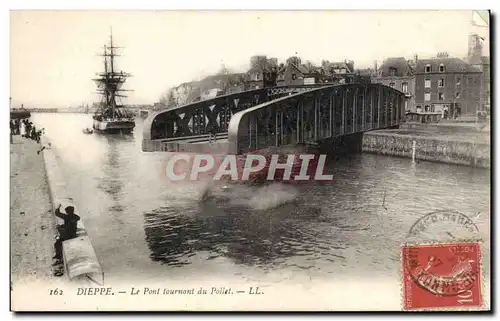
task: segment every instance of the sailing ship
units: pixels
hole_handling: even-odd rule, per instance
[[[98,92],[101,96],[101,100],[93,117],[93,128],[95,132],[104,134],[119,133],[128,134],[132,132],[135,126],[135,122],[133,114],[126,110],[123,105],[117,103],[119,99],[127,97],[120,92],[129,91],[121,88],[127,79],[131,74],[116,70],[115,59],[117,55],[115,50],[119,48],[113,45],[113,37],[111,33],[110,38],[110,46],[104,46],[104,52],[102,56],[104,57],[104,72],[98,73],[98,78],[94,79],[97,84]]]

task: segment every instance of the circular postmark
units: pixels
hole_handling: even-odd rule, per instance
[[[429,213],[419,219],[412,225],[406,238],[406,243],[434,243],[465,241],[478,241],[479,230],[474,221],[465,214],[455,211],[444,210]]]
[[[417,220],[412,226],[407,236],[403,251],[403,267],[405,271],[404,277],[430,293],[440,296],[456,296],[468,291],[478,284],[478,279],[480,275],[480,256],[481,249],[478,237],[479,231],[473,220],[464,214],[454,211],[441,211],[430,213]]]

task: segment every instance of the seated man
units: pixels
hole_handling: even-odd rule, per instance
[[[77,235],[77,223],[80,219],[80,217],[74,213],[74,206],[69,206],[65,208],[65,215],[60,212],[61,203],[59,204],[55,211],[55,215],[60,218],[64,220],[64,225],[59,231],[59,236],[54,245],[56,255],[53,258],[57,260],[55,265],[62,263],[62,241],[69,240],[75,238]]]

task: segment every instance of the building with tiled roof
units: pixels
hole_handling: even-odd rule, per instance
[[[386,59],[377,71],[377,76],[382,77],[398,77],[413,76],[414,71],[410,63],[406,58],[402,57],[397,57],[391,58]]]
[[[302,63],[300,58],[294,56],[288,58],[284,67],[283,76],[283,82],[279,84],[288,85],[299,85],[321,83],[321,73],[319,68],[311,63],[310,62]]]
[[[415,74],[442,74],[443,72],[448,73],[478,73],[482,72],[477,68],[471,65],[463,60],[459,58],[452,58],[444,56],[438,57],[437,58],[427,59],[422,59],[417,61],[415,70]]]
[[[325,83],[353,83],[356,76],[356,73],[354,67],[354,63],[352,60],[346,61],[336,62],[322,61],[322,65],[321,69],[323,70],[322,74]]]
[[[269,86],[276,81],[273,77],[277,78],[278,68],[278,63],[277,58],[268,58],[265,56],[253,56],[250,60],[250,66],[249,70],[245,73],[244,80],[245,90],[249,90],[261,88]]]
[[[483,56],[481,59],[482,64],[481,69],[482,73],[481,94],[480,100],[481,108],[488,110],[491,108],[491,75],[490,62],[490,58]]]
[[[420,59],[416,62],[415,73],[415,102],[417,110],[438,112],[439,111],[448,110],[449,116],[474,115],[479,107],[482,72],[478,69],[459,58],[450,57],[445,53],[440,53],[437,58],[427,59]]]
[[[415,64],[403,57],[394,57],[392,58],[388,58],[384,60],[381,66],[376,70],[375,75],[372,79],[372,82],[386,85],[394,88],[406,94],[407,99],[405,102],[405,110],[411,111],[415,111],[415,74],[413,66]]]

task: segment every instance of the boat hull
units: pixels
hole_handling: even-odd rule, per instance
[[[30,118],[31,114],[29,111],[17,110],[15,110],[10,112],[10,118],[13,119],[19,119]]]
[[[117,133],[127,134],[132,133],[135,127],[135,122],[132,120],[116,120],[102,121],[94,120],[93,128],[96,133],[109,134],[119,134]]]

